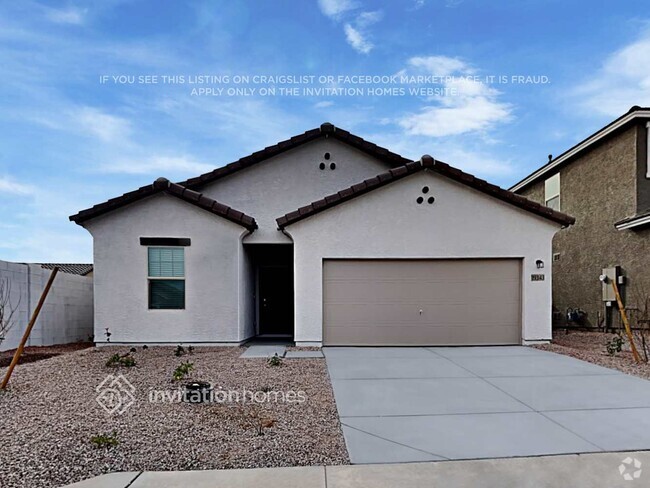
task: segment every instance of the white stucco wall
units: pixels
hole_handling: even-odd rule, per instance
[[[105,341],[105,327],[110,329],[112,343],[167,343],[238,342],[244,339],[240,325],[240,294],[242,290],[239,264],[242,257],[241,237],[249,231],[240,226],[167,194],[159,194],[87,222],[85,226],[94,237],[95,323],[95,341]],[[185,248],[186,306],[184,310],[148,310],[147,246],[140,246],[139,237],[186,237],[191,239],[191,245]]]
[[[523,258],[522,275],[522,336],[524,341],[547,340],[551,338],[551,243],[553,236],[560,226],[429,171],[422,171],[394,183],[287,227],[287,232],[294,238],[295,272],[295,341],[301,343],[320,343],[322,339],[322,261],[326,258],[435,258],[496,257]],[[430,187],[430,192],[424,197],[435,196],[435,204],[417,204],[416,200],[425,185]],[[546,274],[544,282],[532,282],[529,275],[542,272]],[[539,258],[547,264],[543,270],[537,270],[535,262]]]
[[[28,346],[42,346],[92,340],[93,334],[93,276],[81,276],[59,272],[50,291],[27,343]],[[0,261],[0,280],[9,280],[11,284],[11,303],[16,309],[14,316],[14,325],[10,330],[5,340],[0,345],[0,350],[14,349],[18,346],[33,311],[52,272],[36,264],[26,264]]]
[[[334,139],[322,138],[293,149],[205,186],[198,190],[207,196],[247,214],[255,218],[259,227],[255,232],[244,239],[244,243],[290,243],[290,239],[278,231],[275,219],[319,199],[388,170],[389,166],[364,153]],[[323,161],[326,165],[326,169],[320,170],[318,165]],[[326,152],[330,152],[330,160],[325,160],[323,156]],[[335,171],[328,168],[332,162],[336,164]]]

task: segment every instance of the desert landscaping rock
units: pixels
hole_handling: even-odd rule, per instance
[[[643,362],[636,364],[626,340],[622,352],[612,356],[607,353],[605,344],[614,337],[614,334],[598,332],[584,332],[572,331],[568,333],[561,330],[554,332],[554,337],[552,343],[533,347],[569,356],[605,367],[615,369],[627,374],[634,375],[646,379],[650,379],[650,363]],[[636,343],[640,353],[643,357],[640,346],[641,342],[637,338]]]
[[[138,363],[135,367],[115,369],[104,366],[107,360],[114,353],[126,354],[129,347],[103,347],[74,352],[17,367],[7,392],[0,392],[0,437],[4,441],[0,454],[0,476],[3,488],[23,486],[59,486],[109,472],[240,468],[345,464],[349,462],[324,361],[319,359],[284,362],[281,366],[270,367],[264,359],[239,359],[241,348],[196,348],[193,354],[175,358],[172,347],[152,347],[132,353]],[[303,403],[267,402],[262,407],[233,403],[192,404],[186,403],[152,403],[148,401],[150,390],[176,390],[179,385],[171,381],[172,372],[182,361],[191,361],[195,367],[188,380],[210,381],[216,390],[262,392],[304,391],[307,400]],[[120,373],[135,387],[136,402],[121,415],[106,413],[96,401],[96,388],[108,375]],[[90,438],[99,434],[115,435],[120,443],[115,447],[98,448],[91,445]],[[256,416],[265,422],[264,435],[259,435],[254,427]]]

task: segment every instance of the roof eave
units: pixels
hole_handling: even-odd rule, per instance
[[[569,160],[590,146],[600,141],[630,123],[636,119],[643,119],[650,118],[650,108],[633,107],[630,111],[574,146],[509,188],[510,192],[517,192],[536,182],[540,178],[551,171]]]

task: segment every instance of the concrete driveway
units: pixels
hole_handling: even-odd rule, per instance
[[[324,348],[326,358],[347,446],[353,463],[386,463],[462,459],[469,459],[650,449],[650,382],[565,356],[526,347],[505,346],[499,347],[414,348]]]

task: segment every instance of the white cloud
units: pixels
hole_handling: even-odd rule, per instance
[[[353,22],[344,24],[344,30],[347,42],[358,52],[363,54],[367,54],[374,48],[374,44],[369,39],[368,27],[380,21],[383,16],[382,11],[366,11],[357,15]]]
[[[370,26],[380,21],[383,16],[383,12],[379,10],[375,11],[366,11],[354,14],[349,13],[359,8],[359,4],[355,1],[351,0],[318,0],[319,6],[323,14],[338,22],[344,19],[347,19],[343,27],[347,42],[356,51],[363,54],[368,54],[374,47],[368,31]]]
[[[21,196],[26,196],[34,194],[36,190],[33,186],[25,184],[20,183],[7,176],[4,177],[0,176],[0,197],[4,194],[9,194]]]
[[[54,130],[70,132],[80,135],[91,136],[107,143],[126,142],[131,133],[131,122],[125,118],[109,114],[97,108],[88,106],[78,107],[67,106],[63,103],[51,103],[48,110],[36,110],[32,112],[23,111],[22,118]]]
[[[357,16],[355,21],[356,25],[360,28],[364,28],[369,26],[380,21],[383,17],[383,11],[365,11],[367,12],[362,12]]]
[[[325,101],[320,101],[315,104],[314,103],[314,108],[318,109],[321,108],[326,108],[334,105],[334,102],[330,100],[323,100]]]
[[[374,46],[370,41],[366,39],[362,33],[350,24],[344,24],[344,31],[346,35],[346,39],[349,44],[358,52],[365,54],[369,53]]]
[[[475,132],[485,131],[498,123],[511,120],[512,105],[499,101],[500,92],[472,77],[476,72],[475,68],[460,59],[443,56],[431,56],[429,57],[416,57],[409,59],[406,73],[413,72],[451,78],[441,82],[442,86],[453,92],[434,100],[427,100],[434,103],[422,107],[419,112],[406,114],[398,122],[407,134],[440,137]]]
[[[166,174],[189,175],[193,176],[213,170],[217,166],[199,162],[191,157],[183,155],[179,156],[171,156],[155,155],[138,159],[128,159],[102,165],[100,171],[106,173],[133,174],[147,174],[160,176]]]
[[[130,133],[131,123],[126,119],[105,113],[98,109],[93,107],[83,107],[73,112],[72,116],[79,124],[81,128],[105,142],[117,142],[126,139]]]
[[[80,25],[84,23],[86,11],[88,10],[84,9],[67,8],[69,9],[48,9],[46,12],[46,17],[51,21],[55,23],[63,24]]]
[[[357,3],[352,0],[318,0],[318,4],[323,14],[327,16],[336,20],[344,13],[357,8]]]
[[[456,72],[462,72],[467,74],[471,74],[475,71],[463,61],[457,58],[453,58],[445,56],[430,56],[426,57],[414,57],[409,59],[408,63],[411,67],[423,70],[432,75],[442,77],[451,75]]]
[[[632,105],[650,106],[650,30],[643,32],[640,38],[618,50],[606,58],[600,68],[571,93],[572,97],[578,97],[581,108],[590,112],[596,111],[611,116],[617,116],[627,111]]]

